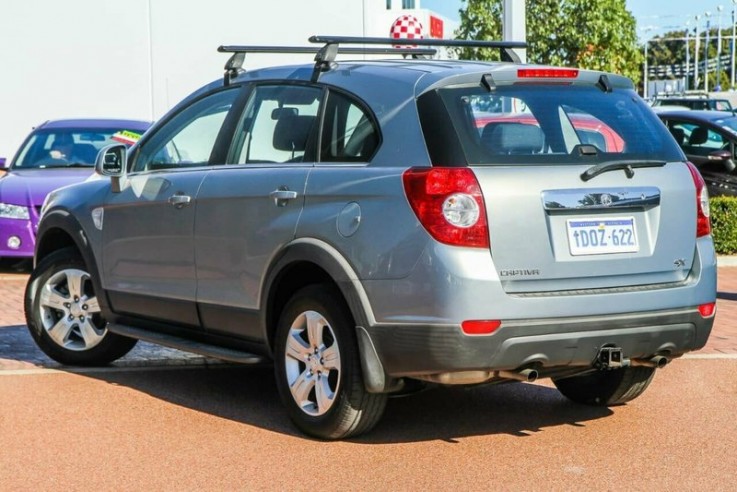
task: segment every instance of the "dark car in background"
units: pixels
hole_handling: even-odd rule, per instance
[[[21,146],[8,167],[3,163],[0,167],[5,173],[0,179],[0,257],[31,258],[34,253],[35,237],[41,205],[50,191],[71,184],[83,181],[92,175],[98,151],[105,146],[118,142],[132,145],[152,124],[146,121],[111,119],[66,119],[45,122],[34,129]]]
[[[733,113],[734,110],[730,101],[725,98],[715,98],[705,94],[692,94],[694,95],[671,96],[666,96],[656,97],[651,106],[656,108],[661,107],[674,106],[680,109],[685,108],[693,110],[728,111]]]
[[[658,114],[690,161],[695,164],[706,182],[710,196],[737,196],[737,117],[730,112],[705,110],[699,111],[677,110],[659,112]]]

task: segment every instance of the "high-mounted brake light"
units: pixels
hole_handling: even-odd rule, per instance
[[[403,175],[405,193],[412,208],[424,228],[438,241],[449,245],[484,248],[490,247],[486,211],[480,187],[473,172],[468,168],[416,168],[408,169]]]
[[[696,236],[699,237],[709,235],[711,231],[710,220],[710,214],[709,197],[705,182],[699,171],[691,162],[686,162],[687,165],[692,176],[696,191],[697,219],[697,229]]]
[[[578,77],[579,71],[578,69],[564,69],[530,68],[516,70],[518,78],[565,78],[569,79]]]

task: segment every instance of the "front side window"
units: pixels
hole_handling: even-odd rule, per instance
[[[310,151],[310,146],[314,146],[318,120],[317,116],[323,89],[294,85],[284,86],[256,86],[250,97],[237,131],[234,147],[231,153],[233,162],[239,164],[253,164],[299,162],[314,160],[314,151]]]
[[[208,165],[216,141],[225,119],[239,91],[238,87],[204,97],[179,113],[161,127],[152,138],[143,144],[135,160],[133,171],[144,171]]]
[[[438,104],[442,104],[455,131],[445,131],[447,135],[457,135],[467,162],[477,164],[510,164],[577,163],[582,155],[589,161],[617,159],[653,159],[669,161],[680,160],[682,155],[661,123],[643,101],[632,90],[616,90],[608,94],[593,86],[541,85],[500,86],[489,92],[483,87],[444,88],[422,96],[418,104],[435,104],[435,110],[425,110],[420,112],[438,118]],[[453,143],[428,141],[428,148],[431,152]],[[423,129],[432,127],[433,121],[423,121]]]

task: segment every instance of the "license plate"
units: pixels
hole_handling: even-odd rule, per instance
[[[567,231],[570,254],[574,256],[581,255],[590,255],[635,252],[639,250],[634,217],[622,217],[618,218],[598,219],[567,219]]]

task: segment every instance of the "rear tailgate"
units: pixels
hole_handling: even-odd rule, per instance
[[[673,162],[661,167],[635,169],[633,178],[628,178],[622,170],[609,171],[583,183],[581,175],[589,166],[571,165],[557,166],[477,166],[473,168],[483,192],[488,217],[492,258],[505,290],[511,293],[542,292],[629,287],[678,282],[686,278],[694,260],[696,233],[696,194],[693,180],[685,163]]]

